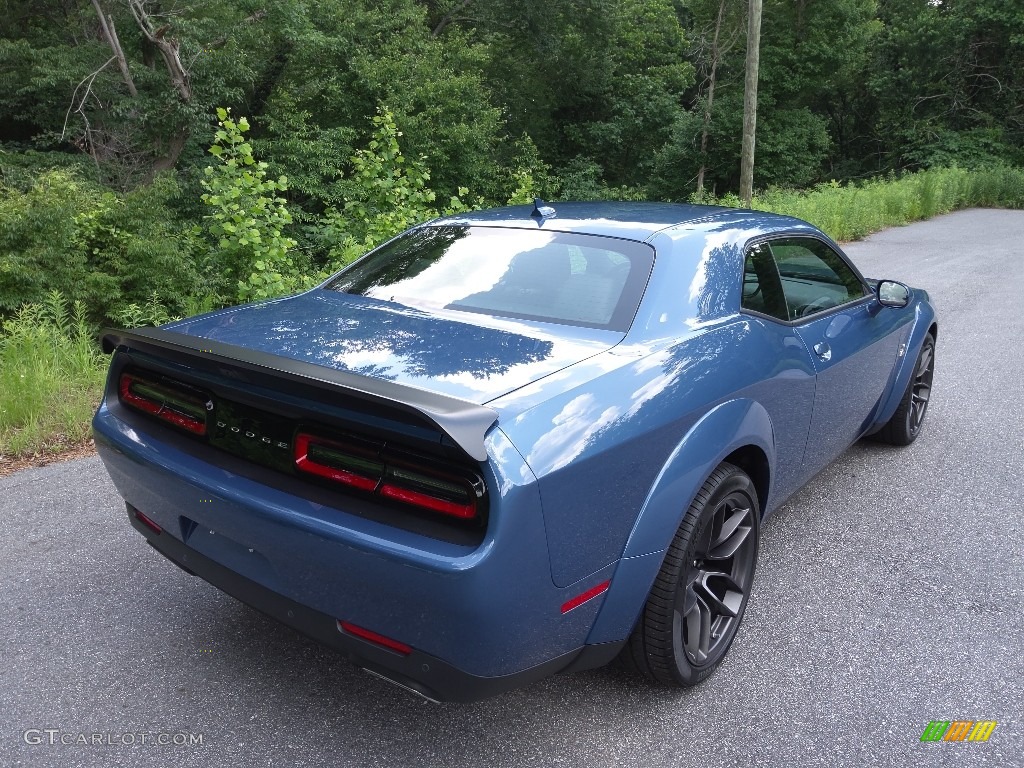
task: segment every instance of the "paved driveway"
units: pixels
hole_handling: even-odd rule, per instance
[[[551,766],[908,765],[1024,765],[1024,637],[1022,556],[1024,552],[1024,428],[1021,366],[1024,212],[967,211],[877,235],[848,249],[866,274],[927,286],[941,311],[935,394],[925,434],[911,448],[900,450],[870,443],[854,446],[766,524],[754,594],[732,652],[718,673],[692,692],[654,689],[614,671],[602,670],[555,678],[477,705],[427,705],[349,666],[346,662],[168,564],[129,529],[120,503],[97,458],[20,472],[0,482],[0,766],[521,766]],[[929,720],[990,719],[999,723],[988,743],[921,743],[918,739]]]

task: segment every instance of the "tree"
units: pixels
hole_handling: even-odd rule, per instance
[[[741,166],[740,197],[745,207],[749,208],[751,204],[753,181],[756,126],[757,92],[759,65],[761,15],[762,4],[760,0],[750,0],[748,20],[746,64],[744,95],[743,139],[742,143]]]
[[[182,9],[166,10],[153,0],[92,0],[85,4],[55,0],[8,0],[0,42],[0,68],[13,74],[0,83],[0,109],[13,118],[10,125],[0,126],[0,141],[15,140],[43,149],[80,149],[92,158],[102,180],[126,189],[176,165],[195,130],[209,131],[214,104],[235,102],[268,64],[262,53],[271,46],[253,43],[249,36],[256,27],[262,36],[276,35],[289,11],[286,0],[268,0],[258,12],[247,11],[231,0],[217,0]],[[262,24],[272,18],[277,24]]]
[[[877,110],[872,135],[885,164],[897,167],[924,167],[949,164],[978,165],[999,160],[1017,162],[1024,160],[1024,34],[1024,10],[1019,3],[1007,3],[996,0],[909,0],[899,2],[881,0],[878,14],[884,26],[877,39],[869,89]]]
[[[719,0],[717,13],[705,57],[707,64],[706,90],[703,101],[703,113],[700,143],[700,166],[697,177],[696,187],[698,197],[704,194],[704,179],[707,168],[707,159],[709,135],[713,111],[715,90],[719,65],[739,39],[740,26],[733,12],[727,18],[727,11],[732,11],[740,6],[735,0]]]
[[[243,301],[274,297],[302,288],[289,252],[297,243],[281,231],[292,221],[283,198],[278,195],[288,189],[286,177],[268,178],[267,163],[255,160],[252,148],[245,135],[250,128],[247,118],[232,119],[228,109],[218,108],[218,128],[209,153],[218,161],[204,169],[202,200],[210,210],[205,218],[210,232],[218,244],[218,259],[230,289],[237,286],[237,299]]]

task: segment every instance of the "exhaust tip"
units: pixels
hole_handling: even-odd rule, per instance
[[[393,685],[424,700],[433,704],[440,704],[440,701],[430,696],[424,692],[404,683],[400,682],[374,670],[364,667],[360,668],[368,674]]]

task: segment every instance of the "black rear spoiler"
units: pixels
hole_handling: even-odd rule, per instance
[[[238,368],[272,375],[329,391],[344,390],[346,395],[387,406],[425,418],[476,461],[485,461],[487,456],[483,441],[487,431],[497,420],[497,413],[494,409],[449,396],[390,381],[347,372],[214,340],[156,328],[137,328],[132,330],[105,329],[102,334],[102,348],[108,354],[119,348],[152,353],[165,350],[194,357],[202,356],[215,362]]]

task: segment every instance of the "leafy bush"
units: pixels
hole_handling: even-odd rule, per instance
[[[356,151],[350,161],[353,173],[345,182],[345,201],[342,208],[331,208],[323,216],[320,224],[321,238],[329,247],[330,270],[336,270],[413,225],[442,215],[460,212],[468,209],[459,197],[453,195],[443,209],[438,210],[435,193],[428,186],[430,175],[422,159],[407,159],[402,152],[399,140],[402,136],[389,109],[381,107],[373,118],[374,132],[367,147]],[[466,188],[459,188],[459,194],[464,196],[469,192]]]
[[[610,187],[603,178],[603,169],[597,162],[578,156],[561,169],[554,184],[558,198],[569,200],[643,200],[646,196],[642,189],[629,187]]]
[[[0,315],[9,314],[25,303],[42,303],[50,291],[57,290],[73,302],[81,300],[92,322],[111,321],[124,303],[143,302],[156,290],[171,311],[180,310],[204,290],[200,260],[206,249],[192,226],[176,220],[168,205],[181,191],[172,176],[159,177],[154,183],[120,196],[84,179],[73,168],[47,169],[32,181],[19,186],[0,185]]]
[[[287,191],[287,179],[282,175],[276,180],[267,178],[267,164],[254,159],[251,144],[244,138],[250,127],[246,118],[232,119],[228,109],[218,108],[218,129],[209,152],[221,162],[204,168],[202,201],[211,209],[206,217],[207,227],[218,243],[214,255],[222,274],[230,286],[237,285],[237,298],[242,301],[266,298],[295,291],[303,284],[289,252],[296,244],[295,240],[282,233],[282,229],[293,221],[285,202],[277,193]]]

